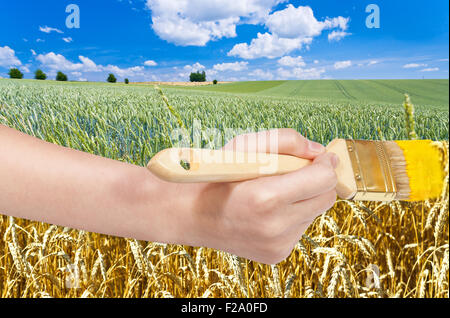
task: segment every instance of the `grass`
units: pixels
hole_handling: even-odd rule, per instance
[[[289,258],[276,266],[269,266],[249,261],[213,249],[160,244],[113,237],[19,219],[0,216],[0,297],[449,297],[448,182],[446,186],[438,200],[422,202],[363,203],[339,200],[331,210],[317,219],[301,239]],[[172,145],[170,131],[183,125],[191,130],[195,119],[201,120],[201,128],[216,127],[223,138],[213,146],[218,147],[231,137],[224,128],[236,128],[236,132],[264,128],[288,127],[296,129],[313,140],[326,144],[336,137],[370,139],[378,139],[381,133],[387,140],[408,139],[402,93],[398,103],[387,100],[397,94],[371,81],[354,82],[367,90],[352,89],[346,82],[341,83],[348,95],[358,98],[335,98],[343,92],[334,81],[323,82],[323,88],[316,82],[304,82],[313,96],[302,95],[306,86],[292,96],[283,96],[299,83],[264,84],[266,89],[238,94],[238,84],[224,84],[217,87],[235,87],[233,92],[213,92],[201,89],[164,89],[168,104],[153,87],[82,83],[67,83],[0,80],[0,123],[53,143],[144,166],[155,153]],[[426,138],[433,139],[446,155],[448,181],[448,103],[442,93],[436,93],[434,98],[445,104],[427,99],[415,109],[414,131],[419,139]],[[449,81],[423,82],[424,88],[416,90],[416,94],[428,96],[428,85],[439,92]],[[387,92],[392,93],[382,102],[373,101]],[[402,87],[396,81],[392,87]],[[410,99],[415,103],[414,93]]]
[[[337,101],[341,101],[369,103],[372,102],[383,103],[402,104],[403,94],[409,94],[417,106],[432,106],[442,108],[448,108],[449,100],[449,80],[319,80],[309,80],[307,81],[289,81],[255,82],[246,82],[194,88],[196,90],[236,93],[255,93],[262,96],[301,97]]]
[[[205,91],[221,92],[242,93],[248,94],[251,93],[257,93],[272,89],[282,85],[288,81],[261,81],[259,82],[238,82],[211,86],[201,87],[197,87],[193,88]]]

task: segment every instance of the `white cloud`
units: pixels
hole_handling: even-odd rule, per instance
[[[56,28],[48,27],[49,26],[41,27],[40,25],[39,30],[42,32],[47,33],[56,32],[61,34],[64,32]]]
[[[349,59],[348,61],[341,61],[337,62],[334,64],[334,68],[337,70],[340,69],[344,69],[349,67],[353,64],[352,63]]]
[[[278,77],[280,79],[299,79],[303,80],[320,79],[325,71],[323,68],[310,68],[294,67],[296,68],[291,68],[287,69],[283,68],[279,68],[277,71]]]
[[[35,40],[37,41],[35,42],[39,42],[37,43],[41,42],[45,42],[45,40],[39,38]]]
[[[218,71],[217,71],[213,69],[209,69],[205,71],[208,77],[209,76],[214,76],[218,74]]]
[[[80,69],[82,65],[80,64],[75,64],[69,61],[63,56],[52,52],[44,55],[43,54],[39,54],[35,59],[42,63],[41,64],[50,68],[50,69],[71,70]]]
[[[74,40],[70,37],[65,37],[61,39],[67,43],[69,43],[73,41]]]
[[[14,50],[7,46],[3,46],[5,47],[0,47],[0,66],[5,67],[18,66],[22,65],[21,61],[16,57],[15,52]]]
[[[93,61],[87,57],[79,56],[80,63],[74,63],[66,59],[63,55],[51,52],[44,55],[40,54],[36,56],[36,60],[38,60],[43,66],[48,68],[54,71],[61,71],[76,72],[77,74],[81,72],[110,72],[115,74],[121,77],[143,75],[144,67],[142,66],[137,66],[126,68],[121,68],[117,66],[113,65],[101,66],[103,65],[98,65]]]
[[[144,67],[140,66],[136,66],[123,69],[117,66],[113,65],[107,65],[106,67],[102,67],[102,70],[105,71],[111,72],[118,75],[118,76],[123,77],[130,76],[143,75],[143,73]]]
[[[91,60],[87,57],[79,56],[79,58],[82,63],[73,63],[66,59],[63,55],[59,54],[55,54],[54,52],[51,52],[45,55],[41,54],[37,55],[36,58],[42,65],[56,71],[84,71],[95,72],[100,71],[99,67]]]
[[[152,60],[148,60],[144,62],[144,65],[147,66],[155,66],[159,65],[154,61]]]
[[[199,24],[193,23],[192,21],[185,19],[167,19],[159,17],[155,17],[152,19],[153,23],[153,28],[159,37],[171,43],[182,46],[205,46],[207,42],[225,37],[231,38],[236,36],[235,26],[239,20],[238,18],[232,18],[221,21],[217,23],[213,22],[206,22]]]
[[[186,65],[181,69],[177,67],[172,68],[178,72],[172,75],[176,77],[176,79],[181,81],[184,80],[188,80],[191,72],[205,71],[206,73],[206,67],[198,62],[195,63],[191,65]],[[209,72],[208,70],[207,76],[212,75],[216,75],[210,72],[212,71],[215,72],[214,70],[210,70]],[[169,81],[173,80],[173,78],[168,78]]]
[[[275,77],[274,76],[273,72],[267,71],[265,71],[261,69],[256,69],[254,70],[247,75],[251,76],[253,79],[258,80],[271,80]]]
[[[217,71],[236,71],[234,72],[245,70],[243,69],[247,69],[248,62],[235,62],[233,63],[223,63],[214,65],[213,69]],[[210,75],[214,75],[216,74],[212,74]]]
[[[81,78],[81,76],[78,80],[78,81],[82,82],[86,82],[89,81],[85,78]]]
[[[306,64],[303,60],[303,58],[302,56],[294,57],[289,56],[285,56],[278,60],[278,64],[283,65],[281,66],[298,67],[302,67],[306,66]]]
[[[102,70],[102,66],[98,65],[90,59],[86,57],[82,56],[79,56],[79,58],[83,65],[82,69],[86,72],[98,72]]]
[[[348,33],[344,31],[333,31],[328,35],[328,39],[330,42],[335,41],[339,41],[347,36],[351,35],[351,33]]]
[[[379,61],[373,60],[369,61],[364,61],[357,64],[358,67],[371,66],[379,63]]]
[[[428,65],[426,64],[420,64],[416,63],[413,63],[409,64],[403,65],[403,68],[407,69],[412,68],[426,67]]]
[[[348,24],[350,20],[350,18],[345,18],[341,16],[337,16],[339,17],[331,18],[333,19],[328,18],[323,22],[325,26],[324,29],[333,29],[337,28],[343,30],[341,31],[346,31],[348,28]]]
[[[183,69],[190,72],[194,71],[198,71],[206,69],[205,68],[205,66],[197,62],[195,64],[191,65],[185,65]]]
[[[297,38],[314,37],[320,34],[324,28],[323,24],[315,19],[312,9],[309,7],[304,7],[300,6],[297,8],[290,4],[283,10],[277,11],[270,15],[265,24],[271,33],[274,33],[281,37],[288,38]]]
[[[324,21],[318,21],[314,16],[313,10],[307,6],[300,6],[296,8],[290,3],[284,10],[277,11],[270,15],[265,23],[269,30],[271,32],[283,38],[312,38],[321,34],[324,29],[328,29],[339,28],[346,31],[349,19],[347,18],[339,17],[331,19],[328,18]]]
[[[78,77],[82,76],[82,73],[80,72],[71,72],[71,75]]]
[[[324,30],[333,29],[339,29],[338,32],[331,35],[331,39],[337,40],[349,35],[349,33],[344,32],[348,27],[349,18],[339,17],[331,18],[327,18],[323,21],[318,21],[315,17],[312,9],[307,6],[294,7],[290,3],[285,9],[277,11],[269,15],[265,22],[265,26],[271,31],[264,34],[258,33],[257,38],[253,39],[250,44],[244,43],[236,44],[228,54],[231,56],[238,56],[245,59],[253,59],[262,57],[271,58],[281,57],[295,50],[301,49],[304,45],[308,45],[312,43],[314,37],[320,36]]]
[[[146,4],[151,11],[152,27],[156,34],[162,39],[174,44],[184,46],[194,45],[195,46],[204,46],[208,41],[224,38],[236,37],[236,25],[241,22],[248,23],[262,23],[275,5],[287,0],[241,0],[237,1],[219,0],[147,0]]]
[[[319,64],[319,60],[314,60],[314,64]]]
[[[281,38],[274,34],[266,33],[262,34],[258,33],[256,38],[251,41],[250,45],[244,43],[236,44],[228,54],[230,56],[237,56],[246,59],[254,59],[264,57],[272,59],[288,54],[294,50],[301,48],[305,44],[310,44],[312,40],[311,38],[302,39],[298,38],[291,39],[289,38]]]
[[[430,68],[422,69],[421,72],[434,72],[439,71],[439,68],[437,67],[433,68]]]
[[[37,55],[35,51],[32,49],[30,50],[33,56],[36,56]]]
[[[30,73],[30,71],[29,66],[31,65],[25,65],[20,67],[23,72],[26,73]]]

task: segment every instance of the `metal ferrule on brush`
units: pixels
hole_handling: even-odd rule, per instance
[[[391,163],[385,147],[382,141],[347,140],[346,140],[348,151],[351,161],[357,188],[357,193],[353,199],[361,201],[383,201],[387,202],[395,199],[398,191],[394,178]]]

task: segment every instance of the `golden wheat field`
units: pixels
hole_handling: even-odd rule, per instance
[[[368,203],[338,200],[334,207],[316,220],[302,237],[288,259],[274,266],[264,265],[211,249],[145,242],[103,235],[0,215],[0,297],[253,297],[363,297],[378,298],[449,297],[449,143],[445,141],[433,143],[442,151],[445,179],[441,197],[433,201],[415,202]],[[30,83],[25,90],[17,84],[5,82],[0,99],[0,122],[51,142],[111,158],[143,165],[157,150],[171,146],[164,132],[185,118],[199,116],[212,127],[227,120],[236,121],[218,110],[230,107],[230,113],[242,114],[253,109],[262,109],[266,125],[292,127],[294,121],[305,122],[314,129],[308,134],[325,143],[333,138],[330,125],[336,125],[336,130],[369,139],[386,138],[390,140],[403,139],[416,135],[436,140],[448,136],[448,113],[421,109],[414,123],[412,106],[407,98],[404,108],[366,106],[348,111],[348,105],[312,105],[284,100],[278,104],[284,117],[280,119],[272,111],[275,102],[229,96],[171,95],[172,108],[163,93],[140,90],[130,97],[134,91],[105,89],[93,87],[88,91],[83,87],[63,88]],[[103,116],[96,115],[93,107],[104,107]],[[329,113],[329,127],[321,123]],[[203,110],[210,104],[212,117]],[[117,105],[113,113],[106,106]],[[260,119],[248,115],[248,122]],[[172,115],[176,108],[183,116]],[[130,116],[136,121],[143,120],[136,127]],[[404,132],[405,108],[407,128]],[[135,103],[126,103],[132,97]]]
[[[364,204],[348,201],[338,201],[332,209],[316,220],[303,237],[289,258],[275,266],[264,265],[249,261],[216,250],[151,243],[96,234],[4,216],[0,217],[0,297],[7,297],[449,297],[449,233],[448,142],[437,144],[445,154],[446,183],[442,195],[438,200],[416,203],[401,202]]]

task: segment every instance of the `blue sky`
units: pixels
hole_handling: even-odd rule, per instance
[[[6,77],[9,67],[19,67],[27,78],[32,78],[35,70],[40,67],[53,79],[58,69],[67,74],[71,80],[104,81],[111,71],[121,80],[126,77],[133,81],[186,81],[191,70],[205,70],[209,80],[257,80],[304,79],[449,78],[449,20],[449,3],[445,1],[346,0],[294,1],[272,0],[90,0],[45,0],[35,1],[0,1],[0,76]],[[66,8],[69,4],[76,4],[80,11],[80,28],[68,28]],[[366,7],[375,3],[380,9],[380,28],[368,28]]]

